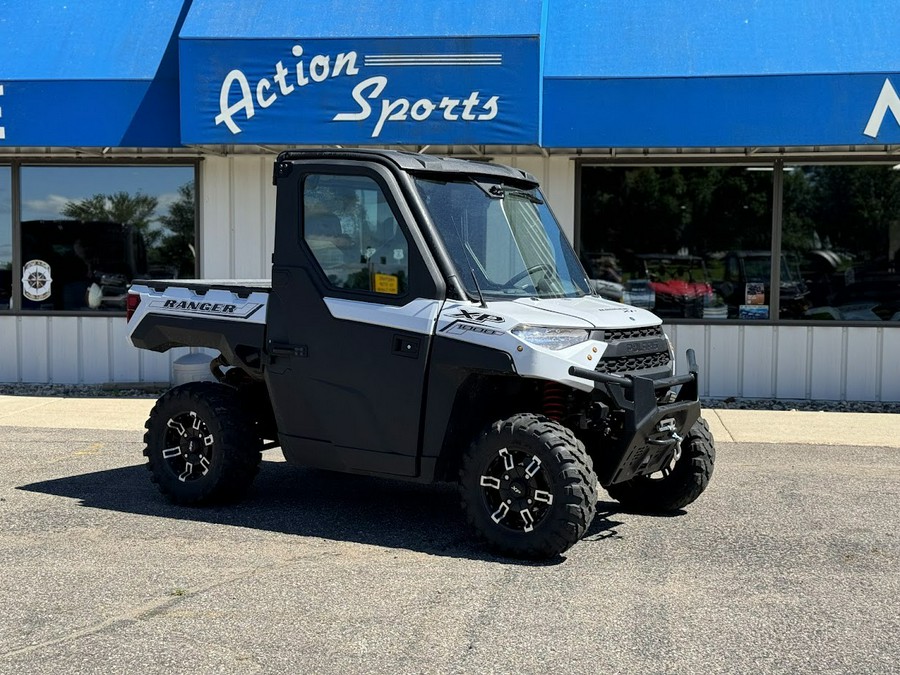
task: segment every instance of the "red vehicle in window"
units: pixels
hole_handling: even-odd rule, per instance
[[[658,254],[642,254],[635,257],[635,269],[632,279],[646,279],[655,295],[654,313],[662,317],[702,318],[704,306],[714,298],[714,292],[702,258],[697,256]]]

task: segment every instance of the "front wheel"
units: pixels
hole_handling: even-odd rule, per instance
[[[577,542],[586,532],[595,514],[597,499],[597,480],[591,460],[580,441],[565,427],[544,417],[525,413],[496,422],[473,443],[464,455],[460,478],[462,505],[468,521],[479,536],[500,553],[523,558],[548,558],[561,554]]]
[[[660,472],[646,476],[639,476],[624,482],[611,485],[606,488],[611,497],[630,510],[638,512],[661,513],[676,511],[695,501],[706,488],[711,478],[715,460],[715,450],[713,438],[707,423],[703,418],[699,418],[681,442],[679,455]]]
[[[256,475],[261,458],[261,441],[255,432],[252,420],[245,414],[237,390],[219,383],[197,382],[175,387],[166,393],[157,401],[146,424],[144,453],[148,460],[147,467],[161,492],[175,503],[191,505],[235,501],[245,493]]]

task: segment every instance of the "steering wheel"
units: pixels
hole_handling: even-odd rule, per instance
[[[527,277],[530,277],[534,272],[543,271],[545,277],[556,272],[555,267],[547,263],[537,263],[516,274],[504,283],[503,286],[514,286]]]

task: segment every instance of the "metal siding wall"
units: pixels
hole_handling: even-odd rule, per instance
[[[808,360],[803,356],[807,353],[808,339],[808,329],[803,326],[781,326],[774,329],[776,366],[775,374],[776,382],[775,398],[804,399],[807,395],[808,367]]]
[[[264,158],[257,156],[234,156],[231,173],[233,248],[233,256],[232,273],[235,278],[242,279],[260,278],[262,274],[260,262],[264,241],[265,227],[262,219],[264,214],[262,187],[259,180],[259,168]]]
[[[848,400],[878,400],[879,394],[881,353],[878,348],[879,338],[878,329],[862,328],[848,328],[846,354],[853,354],[852,363],[845,360],[846,366],[846,392],[844,398]]]
[[[232,186],[231,173],[232,159],[227,157],[207,157],[200,165],[200,185],[201,201],[200,218],[201,278],[232,278],[233,270],[232,245],[233,239]],[[241,190],[240,199],[245,192]]]
[[[81,352],[82,365],[81,370],[84,383],[90,384],[105,383],[111,381],[110,333],[109,324],[116,319],[109,317],[99,318],[85,317],[79,320],[79,326],[82,347]]]
[[[240,155],[225,157],[207,157],[201,165],[201,205],[200,220],[201,242],[201,277],[206,278],[232,278],[245,279],[266,278],[270,276],[271,255],[274,249],[275,190],[270,181],[275,155]]]
[[[0,316],[0,382],[16,382],[20,381],[19,370],[19,357],[18,318],[13,316]]]
[[[839,400],[844,398],[844,370],[843,365],[845,358],[843,339],[844,328],[836,327],[815,327],[812,333],[810,355],[810,398],[825,400]]]
[[[575,195],[572,188],[575,182],[575,162],[565,157],[553,156],[548,159],[549,166],[548,175],[550,190],[547,196],[550,204],[566,235],[570,241],[574,243],[575,229]]]
[[[44,383],[49,382],[49,365],[50,361],[48,349],[48,321],[46,317],[35,317],[21,316],[18,322],[18,337],[21,381],[33,383]]]
[[[774,341],[773,328],[769,326],[744,326],[744,347],[742,355],[742,385],[738,395],[753,398],[770,398],[773,394],[773,373]]]
[[[688,371],[688,366],[686,356],[687,349],[694,349],[700,372],[700,394],[704,396],[708,395],[710,378],[709,371],[710,358],[707,347],[706,327],[699,325],[682,325],[672,326],[664,325],[664,330],[671,340],[675,354],[675,368],[677,373],[684,373]]]
[[[76,317],[47,317],[46,322],[49,344],[49,365],[50,383],[78,383],[81,379],[80,373],[81,365],[80,355],[81,351],[81,344],[79,340],[79,327],[80,319]]]
[[[143,350],[139,350],[141,382],[167,382],[171,379],[172,367],[171,351],[164,353],[160,353]]]
[[[884,328],[883,332],[882,347],[882,366],[881,399],[885,401],[900,401],[900,328]]]
[[[112,373],[111,382],[142,382],[141,369],[140,350],[133,347],[126,341],[126,324],[123,319],[115,320],[111,319],[108,323]]]
[[[742,381],[741,356],[743,345],[743,331],[719,331],[717,326],[710,326],[707,331],[709,351],[705,356],[702,369],[707,392],[712,390],[736,392],[740,390]]]

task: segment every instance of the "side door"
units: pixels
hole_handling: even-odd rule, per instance
[[[444,295],[444,285],[418,231],[395,176],[385,167],[374,163],[338,162],[295,162],[288,176],[279,176],[272,295],[268,309],[267,348],[269,359],[266,376],[276,416],[282,448],[288,461],[338,470],[417,477],[426,369],[436,320]]]

